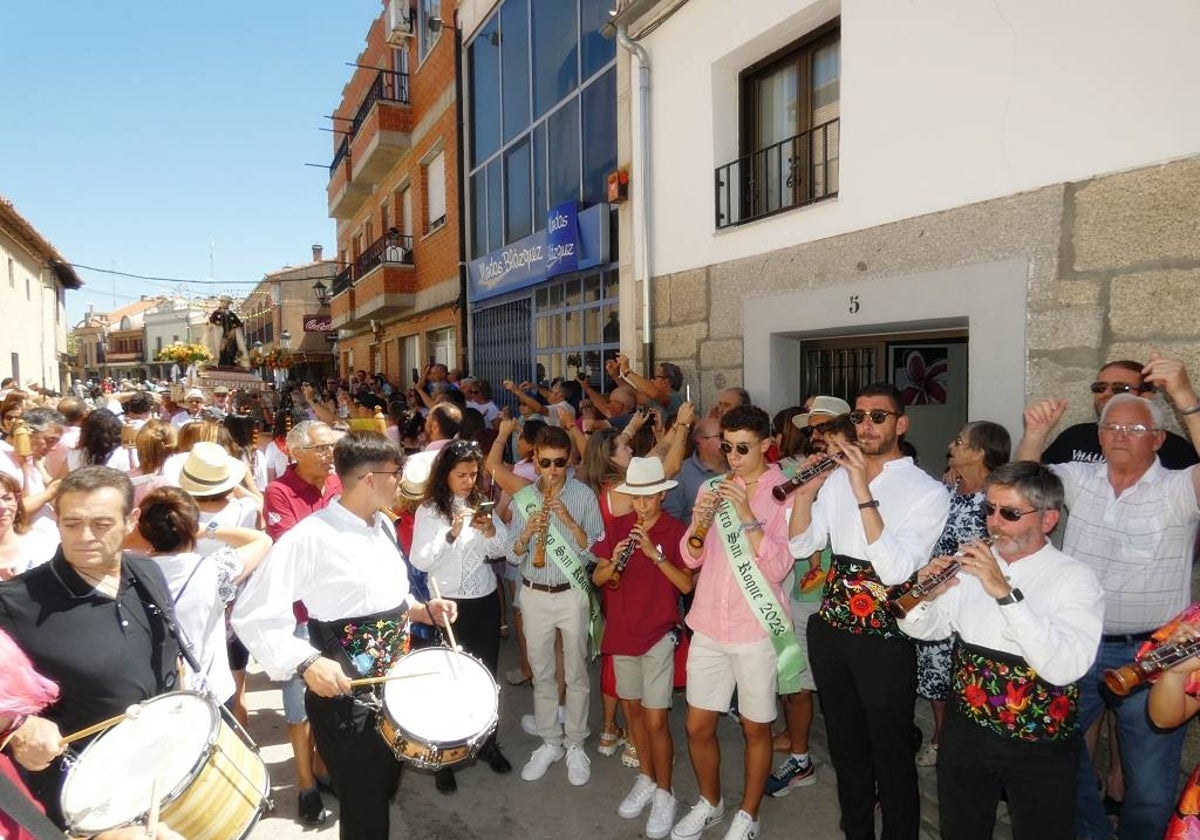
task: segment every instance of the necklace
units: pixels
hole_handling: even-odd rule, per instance
[[[76,573],[87,582],[91,583],[96,591],[109,597],[116,597],[119,590],[119,572],[114,580],[110,575],[97,576],[80,569],[75,569]]]

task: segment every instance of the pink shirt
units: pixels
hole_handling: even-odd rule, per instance
[[[703,569],[696,579],[693,605],[685,620],[692,629],[722,643],[747,643],[767,638],[767,634],[747,602],[714,523],[708,534],[700,559],[693,559],[687,549],[687,538],[691,531],[690,527],[680,543],[680,552],[686,566]],[[779,503],[772,495],[771,488],[785,480],[778,466],[771,466],[762,474],[750,499],[751,510],[763,525],[763,535],[755,561],[777,601],[786,613],[790,612],[789,600],[780,587],[795,563],[788,546],[788,514],[790,502]]]

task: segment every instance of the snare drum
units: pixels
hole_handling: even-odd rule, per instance
[[[98,736],[81,754],[68,771],[61,796],[61,805],[70,834],[90,835],[145,820],[156,780],[162,796],[160,819],[188,840],[240,840],[248,836],[269,801],[270,783],[264,762],[224,719],[215,703],[191,691],[165,694],[142,703],[137,717],[129,717]]]
[[[377,730],[398,758],[424,769],[440,769],[472,759],[498,724],[498,687],[488,670],[481,662],[468,654],[443,647],[430,647],[411,652],[396,663],[386,676],[394,678],[384,684],[382,709],[377,718]]]

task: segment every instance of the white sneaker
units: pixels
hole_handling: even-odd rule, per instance
[[[745,811],[739,810],[732,819],[731,824],[723,840],[754,840],[759,837],[760,825],[758,821],[754,819]]]
[[[701,796],[687,813],[674,827],[670,834],[671,840],[694,840],[700,837],[703,831],[718,823],[723,819],[724,813],[723,799],[718,800],[716,805],[710,804]]]
[[[645,837],[649,840],[660,840],[667,837],[671,830],[675,817],[677,804],[672,792],[655,788],[649,817],[645,830]]]
[[[521,726],[523,731],[527,734],[534,737],[539,737],[539,733],[534,713],[526,714],[521,717]],[[563,725],[565,717],[565,707],[558,706],[556,716],[556,724],[560,727]]]
[[[581,745],[571,744],[566,751],[566,762],[568,770],[568,781],[575,786],[581,786],[587,784],[590,778],[590,761]]]
[[[529,760],[522,769],[521,774],[522,779],[526,781],[534,781],[543,777],[551,764],[563,758],[565,752],[562,746],[544,743],[533,751]]]
[[[617,808],[619,816],[625,819],[633,819],[639,816],[652,799],[657,788],[654,780],[648,776],[639,773],[630,791]]]

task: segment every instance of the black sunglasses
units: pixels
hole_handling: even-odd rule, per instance
[[[720,444],[720,448],[722,452],[727,454],[736,449],[739,455],[746,456],[752,449],[752,444],[742,443],[732,444],[726,441],[722,440]]]
[[[1146,389],[1126,383],[1120,382],[1115,382],[1095,381],[1088,387],[1093,394],[1102,394],[1110,391],[1113,395],[1129,393],[1140,393]]]
[[[538,461],[539,466],[544,469],[548,468],[552,466],[559,468],[565,468],[570,460],[566,457],[553,458],[555,459],[541,458]]]
[[[859,425],[863,423],[865,419],[869,418],[874,425],[881,425],[886,422],[887,418],[891,416],[897,417],[902,416],[897,412],[889,411],[881,409],[874,409],[869,411],[859,410],[851,411],[848,416],[852,424]]]
[[[1035,513],[1040,512],[1040,509],[1032,509],[1025,511],[1020,511],[1014,508],[1003,506],[998,506],[990,502],[985,502],[984,506],[987,516],[992,516],[999,512],[1000,516],[1007,521],[1012,522],[1018,522],[1023,516]]]

